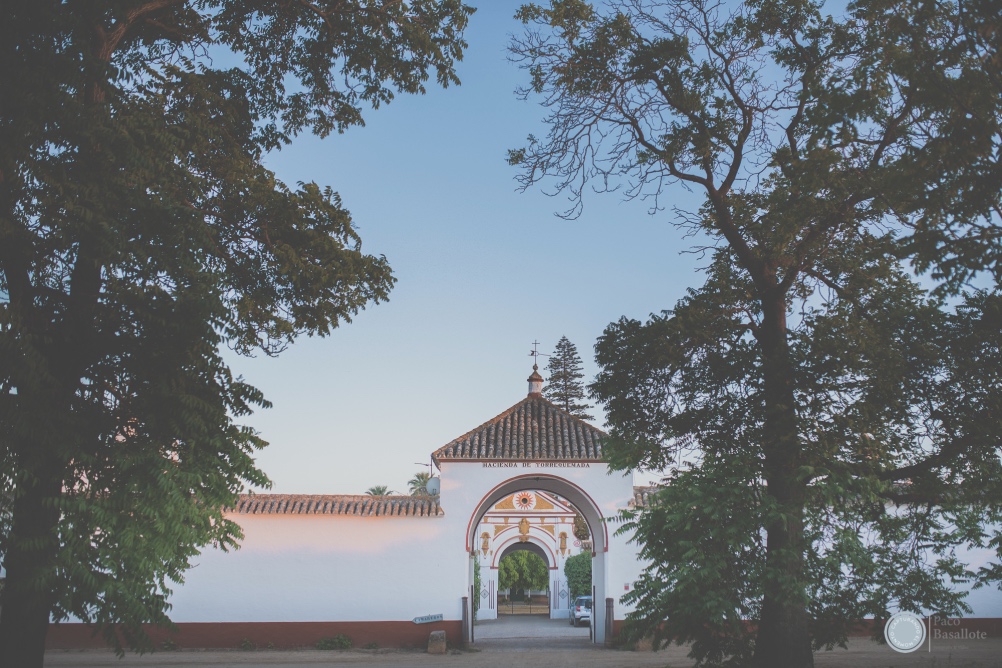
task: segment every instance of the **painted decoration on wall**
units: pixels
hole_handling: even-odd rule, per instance
[[[530,510],[536,507],[536,496],[532,492],[524,491],[514,495],[514,507],[520,510]]]

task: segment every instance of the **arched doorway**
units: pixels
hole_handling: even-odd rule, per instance
[[[499,501],[510,495],[528,491],[541,490],[567,500],[583,517],[589,528],[592,538],[592,594],[594,602],[604,602],[606,597],[606,556],[609,544],[608,523],[592,496],[576,483],[562,476],[539,472],[512,476],[495,485],[475,504],[467,526],[466,549],[472,557],[469,578],[470,586],[474,581],[474,561],[483,547],[483,532],[480,532],[482,519]],[[546,544],[532,533],[534,528],[531,524],[519,535],[514,535],[498,545],[494,552],[496,564],[508,549],[538,550],[554,571],[559,560]],[[551,590],[551,618],[567,617],[571,600],[561,573],[554,572]],[[606,605],[594,604],[591,621],[593,642],[604,643],[606,634]],[[474,596],[483,596],[483,592],[472,591]]]
[[[491,555],[488,578],[496,582],[497,598],[497,616],[508,614],[553,617],[553,602],[550,583],[555,579],[550,575],[557,570],[557,562],[550,546],[531,535],[523,540],[519,537],[509,537]],[[484,585],[483,574],[480,581]]]

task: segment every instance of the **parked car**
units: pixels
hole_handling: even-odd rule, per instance
[[[570,624],[575,627],[582,623],[586,623],[590,624],[592,608],[592,596],[582,596],[576,598],[570,612]]]

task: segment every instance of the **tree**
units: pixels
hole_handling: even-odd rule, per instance
[[[588,412],[589,406],[585,400],[585,392],[583,383],[582,362],[573,343],[568,340],[566,336],[562,336],[549,359],[546,367],[549,377],[543,388],[543,396],[570,414],[584,420],[595,419]]]
[[[369,488],[366,492],[366,495],[374,496],[378,496],[380,497],[395,494],[395,492],[389,490],[388,486],[382,485],[378,485]]]
[[[422,92],[431,72],[442,86],[457,82],[453,68],[466,46],[461,37],[471,10],[455,0],[422,0],[376,6],[361,2],[272,3],[261,0],[141,0],[78,2],[21,2],[6,3],[0,46],[0,173],[0,550],[7,575],[0,622],[0,664],[41,667],[47,623],[72,616],[95,624],[111,642],[150,648],[141,623],[168,624],[170,582],[180,582],[192,556],[205,546],[234,547],[241,533],[222,513],[244,486],[269,484],[251,456],[265,441],[235,421],[266,402],[258,391],[232,375],[218,350],[223,343],[240,353],[277,353],[301,334],[325,335],[366,306],[386,299],[394,280],[385,258],[364,254],[350,216],[333,189],[308,182],[290,189],[262,165],[263,156],[305,130],[324,135],[362,123],[362,108],[388,103],[397,92]]]
[[[573,534],[578,540],[585,541],[590,539],[590,531],[587,522],[579,512],[576,512],[573,523]]]
[[[415,474],[415,475],[408,483],[409,492],[411,496],[430,496],[427,486],[432,477],[431,473],[422,471]]]
[[[590,553],[586,552],[582,552],[568,558],[565,563],[564,570],[572,599],[581,596],[590,595],[592,591],[592,557]]]
[[[657,212],[670,183],[701,190],[704,205],[696,212],[675,211],[677,225],[702,237],[712,260],[705,286],[646,324],[624,319],[609,326],[596,348],[602,371],[591,390],[606,409],[614,441],[607,450],[620,468],[666,468],[688,457],[691,468],[673,474],[659,504],[634,520],[651,567],[632,597],[639,605],[634,621],[668,640],[693,641],[693,654],[706,663],[737,655],[763,666],[811,666],[814,648],[845,640],[838,614],[884,614],[894,606],[957,611],[963,606],[939,584],[944,576],[988,581],[1000,572],[968,573],[947,556],[953,544],[986,542],[982,528],[999,515],[996,474],[998,384],[990,325],[997,316],[997,294],[967,294],[955,313],[913,285],[897,260],[914,255],[943,280],[940,294],[954,292],[998,253],[997,149],[1001,139],[997,51],[968,44],[957,7],[945,3],[857,2],[841,17],[823,15],[820,4],[770,1],[728,5],[711,2],[612,2],[601,12],[578,0],[521,8],[528,34],[511,45],[532,78],[525,95],[539,94],[550,111],[548,134],[509,154],[525,188],[546,178],[573,198],[568,217],[580,212],[585,185],[592,182],[649,200]],[[928,566],[899,547],[908,534],[947,555]],[[884,586],[894,564],[913,574],[914,593]],[[969,351],[956,348],[941,332],[960,335],[966,326],[981,338],[964,335]],[[857,526],[872,528],[874,545],[855,539]],[[866,568],[873,558],[862,580],[845,577],[845,568]],[[939,400],[946,397],[978,396],[978,405]],[[705,505],[676,504],[689,491]],[[665,597],[664,581],[673,585],[676,598]],[[994,361],[971,366],[971,355]]]
[[[549,570],[545,561],[538,555],[527,550],[518,550],[502,558],[499,563],[498,582],[499,589],[506,590],[541,590],[547,587]]]

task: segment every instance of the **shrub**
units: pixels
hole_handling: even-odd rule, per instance
[[[319,640],[316,644],[316,648],[320,650],[333,650],[348,649],[352,647],[352,642],[351,638],[344,634],[339,634],[332,637],[326,637]]]
[[[247,651],[256,650],[256,645],[251,640],[247,638],[243,638],[240,643],[239,647],[243,650]]]
[[[581,596],[591,594],[592,580],[592,558],[590,552],[583,552],[567,559],[564,566],[564,572],[567,579],[571,594],[572,599]]]

